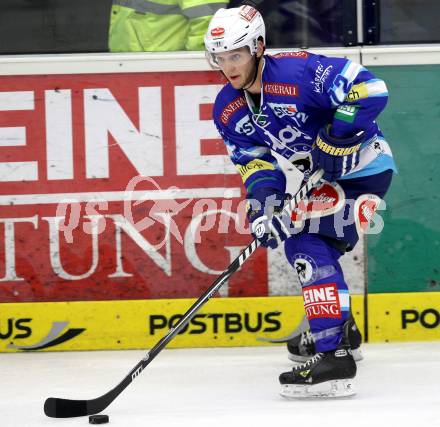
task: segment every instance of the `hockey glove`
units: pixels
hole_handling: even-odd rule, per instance
[[[283,211],[285,196],[273,189],[269,188],[258,188],[248,199],[250,206],[247,214],[251,227],[252,236],[259,240],[261,246],[275,249],[280,243],[288,238],[293,230],[293,226],[291,222],[290,215]]]
[[[315,168],[322,168],[324,172],[323,178],[330,182],[334,181],[349,173],[359,164],[359,154],[361,145],[364,140],[364,131],[357,132],[354,136],[347,138],[337,138],[330,135],[331,126],[329,125],[320,130],[311,152],[313,161]]]

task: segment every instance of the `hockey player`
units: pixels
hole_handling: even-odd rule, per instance
[[[395,167],[390,149],[375,120],[387,103],[387,89],[385,83],[363,67],[347,59],[326,57],[303,51],[265,55],[265,25],[259,12],[249,5],[235,8],[218,10],[211,20],[205,39],[207,57],[211,65],[222,72],[228,81],[216,98],[213,115],[214,121],[243,180],[249,202],[248,217],[254,237],[258,238],[262,246],[274,248],[283,240],[287,260],[297,272],[302,286],[305,310],[310,326],[315,354],[307,361],[280,375],[281,395],[288,397],[344,396],[354,394],[352,380],[357,373],[347,334],[351,326],[348,288],[339,261],[340,256],[353,248],[358,240],[360,231],[389,187]],[[280,165],[283,158],[301,168],[305,179],[318,168],[324,169],[324,183],[312,192],[308,200],[317,200],[319,219],[314,206],[308,206],[301,218],[286,218],[281,208],[285,199],[286,177]]]

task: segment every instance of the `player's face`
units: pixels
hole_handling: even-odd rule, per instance
[[[255,60],[246,46],[235,50],[217,54],[215,56],[215,60],[219,68],[221,69],[228,80],[235,89],[240,89],[246,86],[253,78],[255,71]]]

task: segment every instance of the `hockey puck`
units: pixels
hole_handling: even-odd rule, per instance
[[[107,415],[93,415],[89,416],[89,423],[92,424],[104,424],[109,422],[109,416]]]

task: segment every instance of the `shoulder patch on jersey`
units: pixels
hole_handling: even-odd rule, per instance
[[[294,57],[299,58],[306,59],[309,57],[309,53],[305,51],[298,51],[294,52],[281,52],[273,55],[273,57],[277,58],[290,57]]]
[[[220,114],[220,120],[224,125],[228,124],[233,114],[237,111],[241,109],[246,107],[247,105],[245,98],[243,96],[239,96],[239,97],[235,99],[223,108],[222,112]]]
[[[299,89],[298,85],[294,84],[278,83],[264,83],[263,92],[268,94],[281,96],[285,96],[298,97],[299,95]]]

